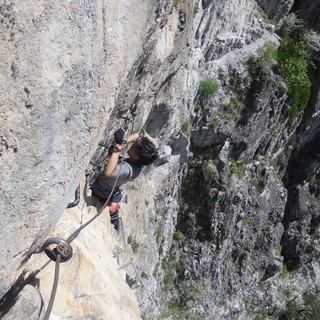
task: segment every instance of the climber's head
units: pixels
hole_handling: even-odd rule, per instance
[[[136,140],[135,140],[128,151],[128,154],[131,160],[136,163],[143,165],[150,165],[157,158],[158,154],[155,146],[148,138],[144,137],[140,137]]]

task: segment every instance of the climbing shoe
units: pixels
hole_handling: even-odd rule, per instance
[[[117,211],[111,215],[110,214],[110,218],[111,222],[115,229],[116,230],[118,231],[120,226],[120,221],[118,211]]]

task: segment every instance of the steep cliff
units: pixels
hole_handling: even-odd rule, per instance
[[[290,92],[274,70],[271,50],[267,45],[260,52],[260,57],[254,58],[249,55],[258,54],[257,43],[265,43],[261,33],[257,41],[247,39],[245,46],[221,54],[221,47],[217,47],[205,56],[206,73],[220,82],[221,90],[212,98],[200,91],[195,100],[196,108],[190,122],[190,137],[193,156],[188,165],[186,176],[183,180],[177,226],[171,251],[161,265],[171,273],[163,275],[163,301],[167,300],[167,306],[162,308],[162,315],[174,315],[179,318],[219,318],[264,319],[268,317],[289,319],[318,317],[319,265],[319,204],[318,193],[319,157],[318,152],[319,134],[319,90],[318,75],[311,69],[309,75],[313,82],[312,91],[307,108],[292,116],[293,99]],[[289,13],[290,7],[282,15]],[[307,16],[302,11],[299,16]]]
[[[136,182],[125,187],[121,213],[125,229],[117,236],[112,232],[105,212],[74,241],[75,255],[65,268],[53,314],[57,319],[136,319],[140,317],[132,293],[124,282],[124,277],[138,299],[140,310],[146,319],[255,319],[304,317],[316,305],[319,288],[319,120],[319,80],[317,71],[310,70],[311,95],[306,108],[294,109],[291,89],[282,76],[274,52],[282,43],[279,34],[259,5],[276,21],[294,11],[312,27],[318,31],[318,16],[300,1],[203,1],[184,0],[136,1],[127,5],[111,1],[90,1],[49,3],[38,0],[25,4],[7,0],[0,5],[3,29],[1,36],[1,162],[1,208],[4,213],[1,226],[5,240],[1,245],[1,297],[14,282],[12,289],[23,293],[16,304],[3,300],[7,318],[40,317],[42,298],[46,309],[52,278],[52,266],[42,275],[29,275],[44,264],[43,257],[30,254],[49,234],[66,236],[96,212],[84,185],[84,173],[91,177],[103,166],[107,145],[111,143],[114,130],[121,125],[133,131],[142,129],[158,142],[160,157]],[[81,201],[77,208],[64,210],[81,180]]]

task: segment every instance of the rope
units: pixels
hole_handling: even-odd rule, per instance
[[[46,313],[44,317],[44,320],[49,320],[50,315],[51,313],[55,298],[57,290],[59,277],[59,271],[61,256],[62,255],[58,254],[57,257],[55,268],[55,273],[53,285],[49,301],[48,306]]]

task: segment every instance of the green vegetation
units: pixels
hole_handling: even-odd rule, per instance
[[[231,98],[230,103],[226,105],[224,105],[224,118],[227,122],[231,122],[235,120],[239,122],[242,118],[241,112],[243,111],[245,104],[245,98],[243,97],[238,97],[240,96]]]
[[[303,295],[303,297],[305,304],[305,308],[303,312],[308,320],[320,320],[320,300],[313,294],[309,292],[305,292]]]
[[[241,167],[236,161],[232,160],[230,165],[229,168],[229,180],[233,175],[235,176],[239,179],[241,179],[242,178],[244,173],[243,174],[243,169]]]
[[[279,32],[281,36],[281,42],[278,50],[271,44],[267,44],[263,47],[259,58],[251,57],[249,61],[249,67],[253,80],[258,83],[251,88],[258,92],[261,88],[261,80],[273,70],[276,72],[285,83],[288,89],[288,96],[290,100],[290,108],[288,112],[289,119],[293,120],[306,106],[311,93],[311,83],[308,74],[308,68],[312,65],[312,61],[310,52],[311,48],[320,48],[320,36],[310,32],[301,37],[301,39],[290,37],[291,32],[297,28],[302,28],[296,19],[289,19],[288,25],[285,23]],[[293,26],[298,23],[298,26]]]
[[[282,23],[280,30],[280,36],[294,34],[296,39],[298,35],[299,40],[303,42],[306,46],[306,47],[309,52],[318,52],[320,49],[320,34],[308,28],[303,20],[298,18],[296,14],[293,13],[283,18]]]
[[[187,121],[183,123],[181,127],[181,132],[186,135],[189,136],[190,136],[191,132],[191,122],[189,121]]]
[[[290,14],[283,19],[279,33],[282,39],[278,52],[278,64],[280,76],[283,78],[288,88],[288,94],[291,101],[291,107],[289,111],[289,119],[293,119],[301,111],[305,108],[309,99],[311,92],[310,88],[311,84],[308,75],[308,69],[313,66],[313,59],[317,58],[316,55],[320,48],[320,34],[308,28],[302,20],[297,18],[296,14]]]
[[[252,225],[252,221],[250,217],[246,216],[242,218],[244,219],[242,220],[245,226],[246,225],[248,227],[250,227]]]
[[[173,316],[173,319],[184,320],[185,318],[185,311],[183,307],[181,307],[178,301],[171,301],[169,304],[168,308],[171,316]]]
[[[275,248],[275,255],[280,256],[281,254],[282,248],[280,244],[278,244]]]
[[[320,34],[312,30],[309,31],[303,34],[303,41],[305,44],[307,49],[311,52],[319,52],[320,50]]]
[[[278,56],[277,54],[277,50],[272,44],[268,43],[263,47],[263,48],[261,57],[259,62],[260,66],[262,72],[269,72],[273,67],[277,61]]]
[[[134,240],[131,242],[131,247],[133,252],[136,253],[137,253],[140,246],[140,243]]]
[[[219,119],[215,118],[214,118],[209,122],[209,126],[213,128],[216,128],[217,127],[219,123]]]
[[[139,135],[143,137],[147,134],[146,127],[146,123],[141,129],[139,134],[141,134]]]
[[[217,176],[217,172],[213,166],[208,163],[204,163],[202,166],[202,171],[205,177],[208,178],[208,177],[213,178],[218,178]],[[212,180],[211,178],[210,180]]]
[[[187,315],[187,311],[184,306],[183,308],[178,300],[174,300],[170,302],[168,306],[168,312],[165,314],[163,315],[167,318],[169,317],[172,319],[183,320],[187,319],[198,320],[203,320],[207,319],[202,315],[201,316],[198,312]]]
[[[289,111],[289,118],[292,119],[297,115],[299,111],[303,110],[306,106],[311,93],[310,87],[311,83],[308,74],[308,70],[310,55],[305,48],[304,43],[295,41],[287,36],[284,36],[282,40],[281,44],[278,50],[278,66],[280,74],[288,88],[288,94],[291,101],[291,107]]]
[[[257,175],[256,182],[256,189],[259,194],[261,194],[263,192],[265,185],[265,177],[262,175]]]
[[[159,244],[161,240],[163,231],[163,225],[160,224],[156,230],[156,242]]]
[[[253,86],[251,89],[260,90],[261,83],[260,82],[264,79],[266,75],[269,75],[271,71],[277,63],[278,56],[277,51],[273,44],[267,43],[259,50],[259,57],[251,56],[248,61],[249,72],[252,78],[252,82]]]
[[[232,98],[230,102],[226,107],[227,110],[231,112],[240,108],[241,106],[241,102],[237,97],[233,97],[235,98]]]
[[[288,299],[285,310],[284,310],[283,314],[287,320],[303,319],[312,320],[320,320],[320,301],[317,296],[310,292],[303,293],[303,299],[304,305],[297,305],[296,298],[300,295],[297,295],[292,299],[289,298],[292,297],[292,289],[289,290],[291,291],[287,293],[287,299]]]
[[[183,233],[179,230],[178,230],[174,232],[173,235],[173,239],[175,239],[177,241],[183,240],[184,238],[184,237]]]
[[[213,95],[217,93],[220,87],[219,82],[216,80],[212,78],[208,78],[206,79],[201,81],[199,89],[202,94],[209,96]]]
[[[241,85],[243,81],[243,80],[237,73],[233,73],[230,79],[230,89],[235,92],[237,92],[241,89]]]
[[[266,310],[261,310],[257,316],[256,320],[267,320],[268,318],[268,314]]]
[[[290,271],[288,269],[287,265],[284,264],[282,269],[280,273],[280,277],[281,279],[285,279],[285,278],[289,277],[290,273]]]
[[[180,272],[184,272],[182,271],[185,270],[187,264],[187,260],[186,258],[182,256],[180,259],[180,260],[177,261],[175,265],[175,268],[178,273]]]
[[[265,22],[271,24],[275,26],[277,26],[278,22],[276,21],[278,20],[272,19],[269,18],[267,13],[261,8],[258,9],[258,10],[261,16]]]
[[[130,244],[132,249],[133,253],[137,253],[139,248],[141,244],[142,243],[139,243],[136,239],[131,236],[129,236],[127,242],[128,240],[128,244]]]
[[[200,104],[198,103],[194,105],[194,111],[197,112],[201,111],[203,108],[204,107]]]
[[[282,25],[281,24],[280,34],[283,35],[289,34],[296,30],[298,30],[302,28],[303,26],[303,21],[296,16],[295,14],[291,14],[283,18]]]
[[[293,300],[292,300],[288,302],[287,303],[285,311],[285,315],[287,320],[292,320],[296,319],[296,318],[298,314],[298,308],[297,303]]]
[[[179,242],[174,241],[169,255],[163,260],[161,264],[164,276],[164,291],[170,292],[170,300],[165,303],[162,314],[163,318],[167,318],[170,316],[174,319],[185,319],[204,320],[205,318],[200,313],[187,313],[190,309],[190,304],[195,302],[202,295],[203,285],[198,281],[185,280],[185,270],[189,267],[190,262],[187,256],[177,250],[177,246],[179,246]],[[180,239],[184,239],[184,235],[177,231],[176,231],[173,237]]]
[[[307,180],[307,182],[311,185],[316,187],[320,186],[320,177],[317,176],[317,175],[314,175],[310,176]]]

